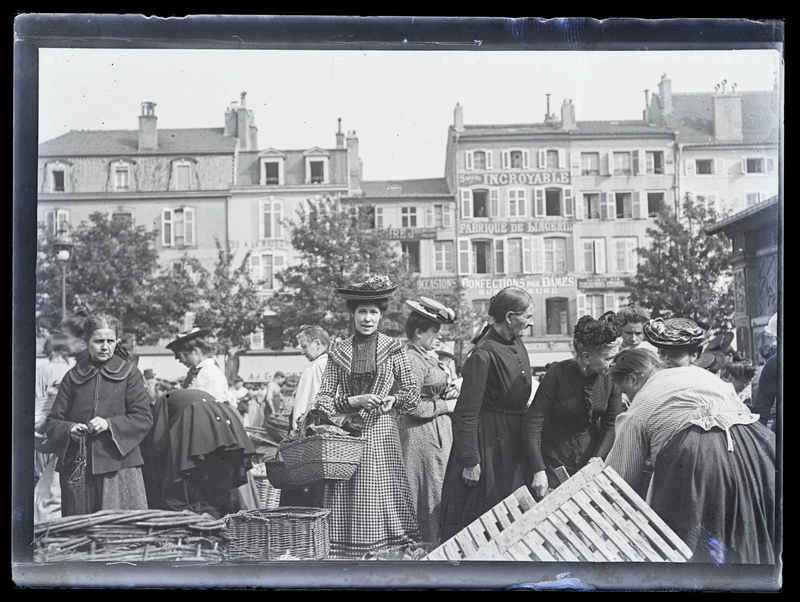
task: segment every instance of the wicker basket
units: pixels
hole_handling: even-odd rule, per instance
[[[328,556],[330,548],[328,522],[329,509],[288,506],[270,510],[243,511],[226,516],[224,520],[228,523],[230,541],[227,552],[230,558],[257,560],[323,560]]]
[[[279,488],[274,487],[266,474],[264,475],[257,475],[253,476],[258,496],[259,509],[271,510],[277,508],[280,504],[280,497],[281,493]]]
[[[226,559],[224,551],[228,538],[228,530],[224,519],[217,520],[207,514],[198,514],[188,511],[180,512],[156,510],[118,511],[107,510],[92,514],[64,517],[35,525],[34,558],[36,562],[90,561],[109,562],[168,561],[191,560],[219,561]]]
[[[267,477],[274,488],[279,489],[292,488],[297,486],[290,478],[290,474],[286,467],[285,463],[280,459],[274,459],[276,460],[265,462]]]
[[[279,451],[285,463],[289,481],[296,487],[308,485],[328,479],[337,480],[350,480],[360,463],[366,441],[362,438],[335,434],[319,434],[292,440],[284,440],[279,447]]]

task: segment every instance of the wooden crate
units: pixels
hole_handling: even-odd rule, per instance
[[[593,562],[687,562],[692,552],[613,469],[601,463],[591,463],[536,504],[526,489],[522,488],[426,556],[424,560],[485,560]],[[512,513],[514,508],[522,514],[505,524],[499,519]],[[511,499],[526,501],[515,505]]]

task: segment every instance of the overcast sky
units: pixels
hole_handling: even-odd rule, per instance
[[[247,107],[254,112],[259,148],[297,149],[334,147],[337,118],[342,118],[342,129],[357,131],[366,180],[443,177],[446,137],[456,103],[463,105],[465,124],[541,123],[546,111],[546,94],[551,94],[551,112],[558,114],[562,99],[573,99],[578,120],[642,119],[646,89],[656,92],[662,73],[671,78],[673,92],[712,92],[718,82],[736,83],[739,91],[769,90],[780,76],[781,58],[776,50],[564,52],[522,51],[377,51],[277,50],[65,49],[40,48],[39,141],[49,140],[74,129],[102,130],[137,129],[141,102],[155,101],[159,128],[223,127],[225,109],[245,91]]]

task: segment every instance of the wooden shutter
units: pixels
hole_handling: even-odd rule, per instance
[[[594,239],[593,244],[595,269],[595,273],[602,274],[607,272],[606,263],[605,239]]]
[[[767,157],[769,158],[766,158],[766,171],[769,175],[775,172],[775,159],[771,157]]]
[[[638,257],[637,246],[638,248],[638,240],[635,238],[628,238],[625,243],[626,245],[626,265],[628,273],[634,273],[637,271]]]
[[[558,149],[558,169],[562,170],[567,168],[566,159],[566,153],[565,149]]]
[[[539,149],[538,152],[538,168],[541,169],[545,169],[546,167],[546,149]]]
[[[616,311],[617,307],[616,302],[616,298],[615,294],[611,293],[605,293],[604,296],[604,312],[609,311]]]
[[[584,215],[583,193],[579,193],[574,197],[575,209],[575,213],[574,218],[577,220],[582,220]]]
[[[499,190],[495,188],[489,191],[490,202],[489,213],[491,217],[499,217],[500,213]]]
[[[505,238],[495,238],[493,242],[494,262],[494,273],[499,274],[506,274],[505,249]]]
[[[162,211],[162,246],[173,246],[173,226],[174,228],[173,210],[169,208],[164,208]]]
[[[576,296],[577,306],[577,315],[575,320],[575,324],[582,317],[586,315],[586,295],[582,293],[578,293]]]
[[[472,193],[471,189],[463,189],[460,191],[461,201],[461,215],[462,219],[471,219],[473,214],[473,210]]]
[[[642,207],[642,194],[638,191],[634,191],[632,194],[632,217],[635,219],[642,219],[647,217],[647,212]]]
[[[464,275],[470,273],[471,259],[471,243],[469,239],[459,239],[459,246],[458,269],[458,274]]]
[[[545,254],[544,243],[544,239],[538,236],[530,237],[531,247],[531,265],[530,269],[531,273],[538,274],[544,273]]]
[[[530,273],[532,268],[532,245],[530,236],[522,235],[522,263],[523,273],[526,274]]]
[[[601,168],[603,174],[609,176],[613,175],[614,171],[613,154],[610,150],[607,152],[601,153],[601,158],[604,162]]]
[[[545,192],[544,188],[538,187],[534,189],[534,217],[541,217],[545,215]]]
[[[725,171],[725,162],[723,158],[714,158],[714,175],[724,175]]]
[[[486,169],[488,170],[492,170],[493,168],[493,151],[491,150],[487,150],[485,151],[486,163]]]
[[[691,159],[684,160],[684,174],[687,176],[695,176],[695,160]]]
[[[195,210],[191,207],[186,207],[183,209],[184,225],[184,244],[187,246],[192,246],[196,245],[196,229]]]
[[[610,220],[616,219],[616,205],[615,194],[612,192],[607,192],[605,193],[600,193],[601,211],[601,219]]]
[[[563,196],[564,210],[563,215],[566,217],[573,217],[573,192],[572,187],[563,187]]]
[[[633,161],[631,172],[634,175],[640,175],[645,173],[646,167],[646,162],[645,158],[644,151],[640,150],[635,150],[631,153],[632,155],[632,163]]]
[[[530,169],[530,154],[528,149],[522,151],[522,163],[523,169]]]
[[[501,168],[504,169],[509,169],[510,165],[510,152],[506,150],[502,150],[504,151],[501,151]]]
[[[747,170],[747,158],[742,156],[741,161],[741,171],[743,175],[748,173]]]
[[[434,206],[429,204],[425,206],[425,227],[429,228],[434,227]]]
[[[261,255],[257,254],[254,254],[250,256],[249,270],[250,278],[253,282],[258,283],[262,280],[261,267]]]
[[[672,150],[671,148],[664,151],[665,165],[665,175],[675,175],[675,162]]]
[[[570,173],[572,177],[576,177],[581,175],[581,154],[578,152],[570,152]]]
[[[473,170],[474,168],[474,158],[473,151],[466,151],[465,154],[465,170]]]

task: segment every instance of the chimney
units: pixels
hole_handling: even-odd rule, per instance
[[[726,80],[723,80],[721,87],[717,87],[717,92],[713,97],[714,135],[718,142],[741,142],[743,139],[742,122],[742,99],[741,95],[735,93],[735,84],[730,92],[726,93],[725,88]]]
[[[237,109],[237,128],[236,135],[239,139],[241,149],[246,150],[250,149],[250,119],[252,116],[246,107],[245,100],[246,92],[241,92],[239,106]]]
[[[236,110],[238,105],[236,101],[232,101],[230,106],[225,113],[225,117],[224,136],[235,136],[237,131],[237,117]]]
[[[575,109],[571,99],[563,101],[561,109],[561,129],[569,131],[577,129],[577,126],[575,118]]]
[[[650,121],[650,110],[649,112],[650,104],[650,93],[649,89],[644,89],[645,97],[645,108],[643,112],[643,121],[648,122]]]
[[[551,113],[550,108],[550,98],[551,94],[547,93],[546,96],[546,113],[544,121],[545,125],[557,125],[557,120],[555,116]]]
[[[454,129],[458,132],[464,132],[463,117],[463,109],[459,103],[457,103],[454,112]]]
[[[345,136],[341,129],[341,118],[338,118],[338,130],[336,134],[336,148],[341,149],[345,148]]]
[[[346,138],[347,154],[347,163],[349,167],[348,182],[348,187],[352,190],[357,190],[361,188],[362,176],[362,167],[361,160],[359,156],[358,139],[355,131],[349,131]]]
[[[138,151],[156,150],[158,147],[157,124],[157,118],[154,111],[157,103],[151,102],[144,102],[141,104],[142,112],[139,118]]]
[[[673,111],[672,97],[671,84],[671,80],[667,78],[667,74],[663,74],[660,82],[659,83],[659,93],[661,100],[662,115],[671,115]]]

